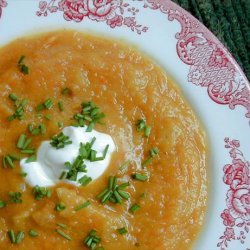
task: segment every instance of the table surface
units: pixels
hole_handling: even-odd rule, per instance
[[[248,79],[250,80],[250,0],[171,0],[178,4],[189,12],[198,19],[210,29],[216,36],[228,49],[232,54],[245,73]]]

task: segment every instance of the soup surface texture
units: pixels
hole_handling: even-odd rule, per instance
[[[58,31],[19,39],[0,49],[0,155],[3,160],[0,177],[0,249],[51,249],[64,250],[97,249],[101,247],[107,250],[144,249],[142,250],[190,249],[202,228],[205,215],[207,198],[207,172],[206,168],[207,154],[206,136],[197,118],[177,87],[166,75],[160,67],[132,47],[117,41],[73,31]],[[108,168],[101,177],[85,186],[78,187],[65,182],[49,187],[52,196],[42,195],[39,201],[33,188],[26,183],[18,161],[11,155],[18,155],[23,158],[31,155],[21,153],[17,146],[18,137],[23,134],[32,139],[29,148],[37,149],[42,141],[49,140],[64,128],[75,123],[74,115],[81,112],[81,104],[90,100],[104,113],[103,124],[95,124],[94,129],[110,135],[115,142],[116,150],[113,154]],[[118,185],[128,182],[131,184],[123,190],[130,197],[122,198],[120,204],[111,199],[104,204],[95,197],[108,186],[109,176],[116,176]],[[35,107],[51,98],[52,104],[38,111]],[[142,124],[138,132],[138,122],[141,118],[151,128],[150,135],[145,137],[149,131]],[[43,132],[31,134],[29,124],[39,128],[43,127]],[[132,177],[136,173],[142,175],[147,179],[142,181]],[[93,235],[84,241],[93,228],[101,239]],[[18,102],[8,96],[12,93],[19,97]],[[54,207],[61,202],[65,207],[59,210]],[[20,101],[27,98],[27,103],[20,107]],[[31,229],[37,232],[38,236],[29,235]],[[13,230],[16,239],[12,240],[10,230]],[[16,196],[8,192],[21,192]],[[150,156],[149,149],[156,149]],[[76,209],[83,204],[87,205],[81,209]],[[71,238],[66,239],[62,232]],[[92,243],[93,238],[97,247]]]

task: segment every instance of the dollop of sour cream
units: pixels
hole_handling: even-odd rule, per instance
[[[50,141],[45,141],[41,143],[37,153],[37,160],[34,162],[26,162],[27,158],[21,160],[20,163],[23,172],[27,173],[25,180],[32,186],[36,185],[45,187],[48,186],[52,186],[60,182],[67,182],[77,186],[79,186],[78,180],[85,175],[92,178],[94,180],[100,177],[108,167],[112,154],[116,149],[115,144],[110,135],[93,130],[90,132],[86,132],[86,127],[75,127],[71,126],[69,127],[65,127],[62,131],[65,136],[68,136],[72,144],[67,145],[63,148],[57,149],[50,144]],[[73,163],[79,154],[80,143],[85,144],[92,141],[93,138],[97,138],[96,139],[92,147],[93,150],[97,151],[96,157],[102,157],[106,146],[109,145],[106,157],[102,160],[92,162],[88,160],[84,160],[87,172],[78,172],[76,181],[70,181],[66,179],[61,180],[59,179],[63,171],[67,172],[70,170],[65,166],[65,162]]]

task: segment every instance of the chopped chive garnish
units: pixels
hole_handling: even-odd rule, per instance
[[[21,157],[17,155],[9,154],[9,155],[13,161],[17,161],[21,160]]]
[[[15,94],[11,93],[9,96],[9,99],[15,102],[16,100],[17,102],[18,98]]]
[[[19,60],[17,65],[19,69],[22,73],[26,75],[29,74],[29,69],[24,63],[25,56],[22,55]]]
[[[72,239],[72,238],[61,230],[60,229],[56,229],[55,231],[64,238],[68,240],[69,241],[73,240]]]
[[[149,150],[149,153],[150,157],[149,157],[142,163],[142,167],[144,167],[151,163],[152,159],[159,154],[159,149],[157,147],[153,147],[153,148]]]
[[[53,103],[51,99],[50,98],[48,99],[43,103],[39,104],[36,108],[36,112],[37,110],[38,112],[43,110],[46,109],[50,109],[53,105]]]
[[[102,198],[101,201],[101,203],[106,203],[108,201],[112,201],[111,198],[115,201],[116,201],[115,197],[111,197],[112,193],[111,189],[110,191],[109,189]]]
[[[32,237],[37,237],[38,235],[38,233],[36,231],[31,229],[29,232],[29,235]]]
[[[92,138],[91,142],[87,142],[86,144],[80,143],[79,154],[76,159],[72,163],[68,162],[65,163],[65,166],[70,170],[67,172],[66,179],[73,181],[77,181],[77,176],[79,172],[86,172],[86,165],[84,164],[84,160],[88,160],[92,162],[104,160],[106,156],[109,146],[109,145],[106,146],[103,152],[103,156],[101,157],[96,157],[97,153],[97,151],[93,150],[92,147],[96,139],[96,137]],[[84,176],[78,180],[79,183],[84,186],[88,184],[92,179],[86,175]],[[63,135],[58,137],[63,138]]]
[[[60,223],[55,224],[64,229],[65,229],[68,227],[66,226],[67,225]]]
[[[108,182],[108,187],[95,197],[101,201],[101,203],[105,203],[109,201],[114,203],[118,203],[120,204],[122,203],[122,199],[129,199],[130,195],[126,192],[121,189],[124,189],[130,185],[129,183],[123,183],[119,185],[117,183],[117,177],[113,176],[110,176]]]
[[[129,210],[131,213],[134,213],[141,208],[140,207],[139,205],[135,203],[136,204],[133,204]]]
[[[14,121],[12,120],[16,119],[15,112],[14,114],[8,117],[7,118],[8,121]],[[19,120],[22,120],[23,118],[23,116],[21,116]]]
[[[33,156],[28,157],[25,162],[27,163],[34,162],[38,159],[37,158],[36,155],[31,155]]]
[[[93,137],[90,143],[91,148],[94,144],[96,140],[96,137]]]
[[[154,156],[158,155],[159,151],[160,150],[156,147],[153,147],[149,152],[151,157],[156,157]]]
[[[85,175],[77,181],[83,186],[85,186],[89,184],[92,180],[92,178],[87,176],[88,175]]]
[[[62,202],[61,202],[57,204],[56,203],[55,210],[60,212],[61,211],[65,210],[66,209],[66,205]]]
[[[4,201],[0,200],[0,208],[2,208],[6,206],[6,203]]]
[[[41,123],[39,126],[42,136],[43,135],[46,133],[46,129],[45,124]]]
[[[65,166],[70,170],[67,172],[66,179],[73,181],[75,181],[77,180],[77,176],[79,172],[87,172],[86,167],[82,158],[80,157],[82,156],[78,156],[74,161],[73,163],[67,162],[66,161]]]
[[[109,179],[108,186],[109,190],[114,189],[116,184],[117,178],[114,176],[110,176]]]
[[[146,167],[147,165],[151,163],[152,159],[152,157],[147,158],[142,164],[142,167]]]
[[[92,147],[96,139],[94,136],[93,139],[92,138],[91,142],[87,142],[86,144],[81,143],[80,146],[79,152],[82,159],[86,159],[91,161],[92,162],[104,160],[106,156],[109,146],[110,145],[106,145],[105,150],[104,148],[103,155],[100,157],[96,157],[97,151],[93,150]]]
[[[106,156],[108,151],[109,145],[106,145],[106,146],[103,153],[103,158],[105,159]]]
[[[75,161],[71,164],[70,162],[66,162],[65,165],[65,166],[70,169],[69,170],[67,173],[66,179],[73,181],[75,181],[77,180],[77,176],[79,172],[87,172],[86,168],[86,164],[85,166],[83,159],[79,156],[78,156]]]
[[[126,228],[124,227],[122,228],[117,229],[117,232],[122,235],[127,233],[128,232]]]
[[[146,124],[144,120],[141,119],[137,121],[136,126],[137,131],[142,131],[145,127]]]
[[[117,203],[121,204],[122,202],[122,198],[124,197],[120,196],[120,194],[116,191],[118,190],[114,190],[113,192],[115,200],[117,201]]]
[[[7,155],[5,159],[7,164],[12,168],[14,168],[14,165],[13,160],[8,154],[8,157]]]
[[[149,137],[151,131],[151,127],[148,125],[146,123],[143,119],[141,119],[137,121],[136,126],[137,131],[144,131],[144,135],[145,137]]]
[[[24,74],[26,75],[29,74],[29,69],[25,64],[21,64],[23,65],[20,65],[20,71]]]
[[[25,178],[27,175],[27,173],[25,172],[20,172],[20,176]]]
[[[90,122],[90,123],[87,128],[86,131],[87,132],[91,132],[93,129],[95,125],[95,123],[94,122]]]
[[[47,99],[44,103],[45,108],[50,109],[53,105],[53,103],[51,99]]]
[[[50,114],[46,114],[44,117],[45,119],[50,120],[51,120],[51,115]]]
[[[105,196],[106,194],[109,190],[107,187],[106,189],[105,189],[95,197],[98,199],[99,199]]]
[[[140,197],[141,198],[145,198],[146,197],[146,193],[145,192],[141,194]]]
[[[24,117],[24,108],[27,104],[28,100],[26,99],[22,99],[24,100],[21,100],[18,104],[17,101],[15,102],[17,107],[13,115],[12,115],[7,118],[9,122],[10,121],[13,121],[11,120],[17,119],[22,120]]]
[[[72,144],[72,141],[70,141],[68,136],[64,135],[62,131],[61,133],[60,133],[57,135],[52,137],[51,143],[50,141],[51,146],[55,147],[56,149],[60,149],[65,147],[67,145]]]
[[[104,113],[102,113],[100,112],[100,108],[96,106],[95,105],[93,102],[82,103],[82,109],[81,113],[75,114],[74,117],[77,123],[76,126],[84,127],[83,126],[87,125],[86,133],[87,132],[91,132],[96,124],[98,123],[102,124],[102,123],[101,119],[105,117]]]
[[[65,88],[63,88],[61,92],[63,95],[68,95],[72,93],[72,91],[67,87]]]
[[[147,137],[149,137],[151,131],[151,127],[147,125],[145,127],[144,135]]]
[[[117,191],[122,198],[128,200],[130,197],[130,195],[126,192],[122,190],[119,190]]]
[[[58,103],[58,107],[60,111],[63,111],[64,110],[64,106],[62,102],[60,100]]]
[[[84,240],[84,244],[90,249],[93,250],[97,249],[98,244],[100,244],[101,240],[101,238],[97,235],[97,231],[95,230],[91,230],[87,236],[86,236]]]
[[[52,193],[50,189],[44,187],[36,186],[33,189],[33,193],[36,200],[41,200],[46,197],[50,197]]]
[[[95,161],[97,152],[98,151],[92,150],[90,152],[90,160],[91,162]]]
[[[19,151],[24,154],[34,154],[35,152],[35,150],[30,148],[27,148],[30,144],[32,140],[31,138],[26,138],[28,137],[24,134],[21,134],[19,138],[16,146],[17,146],[18,149],[22,149]]]
[[[125,162],[119,167],[119,170],[122,172],[126,171],[131,162],[129,160]]]
[[[33,131],[33,125],[31,124],[29,124],[27,128],[30,133]]]
[[[44,135],[46,132],[46,128],[45,124],[41,123],[36,127],[33,126],[35,125],[29,124],[28,127],[28,131],[33,135],[40,135],[38,134]]]
[[[35,150],[33,149],[26,149],[19,151],[24,154],[34,154],[35,152]]]
[[[21,232],[17,232],[19,233],[17,234],[15,243],[18,244],[20,244],[22,241],[24,237],[24,232],[20,231]]]
[[[22,194],[19,192],[9,192],[8,194],[10,198],[10,202],[13,203],[22,203]]]
[[[39,127],[37,127],[33,129],[31,133],[33,135],[39,135],[41,132]]]
[[[63,126],[63,122],[58,122],[57,124],[59,129],[61,129]]]
[[[136,173],[134,174],[132,174],[132,178],[136,180],[144,182],[148,180],[148,176],[142,174]]]
[[[11,167],[9,168],[14,168],[14,161],[16,161],[20,160],[20,157],[18,157],[13,155],[7,154],[9,155],[3,156],[2,161],[3,166],[4,168]]]
[[[44,108],[45,110],[45,108],[44,104],[39,104],[38,106],[37,104],[36,111],[42,111]]]
[[[22,108],[23,106],[27,104],[28,100],[26,99],[22,99],[19,105],[17,105],[18,109],[18,110]]]
[[[16,239],[15,234],[13,230],[9,230],[8,233],[8,235],[10,239],[11,243],[13,243],[13,245],[16,241]]]
[[[26,138],[27,138],[25,134],[21,134],[18,140],[17,144],[17,148],[19,149],[23,149],[24,143],[25,145]]]
[[[66,177],[67,173],[66,171],[63,171],[60,176],[59,179],[60,180],[64,179]]]
[[[78,211],[89,206],[91,203],[90,201],[88,201],[84,202],[84,203],[80,205],[75,208],[75,211]]]
[[[122,190],[130,186],[130,183],[128,182],[124,182],[126,183],[123,183],[119,185],[118,185],[117,189],[119,190]]]
[[[33,140],[31,138],[27,138],[24,143],[22,149],[27,149],[27,148],[31,142]]]

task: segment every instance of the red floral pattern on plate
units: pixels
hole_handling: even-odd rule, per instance
[[[240,142],[237,140],[229,140],[229,138],[225,138],[226,148],[230,149],[229,154],[233,161],[229,164],[225,165],[223,169],[224,173],[224,177],[223,181],[229,188],[227,192],[226,202],[227,208],[221,213],[221,217],[226,228],[223,234],[219,239],[217,246],[222,250],[227,248],[231,240],[239,240],[243,245],[246,238],[246,234],[248,234],[250,229],[250,162],[246,161],[242,152],[239,148],[240,148]]]
[[[62,11],[65,20],[70,21],[80,22],[87,18],[94,21],[101,22],[106,22],[106,24],[112,28],[123,26],[127,26],[133,31],[140,35],[142,32],[146,32],[148,29],[148,27],[137,24],[134,16],[140,11],[132,6],[131,8],[129,3],[126,3],[122,0],[51,0],[49,1],[40,1],[39,6],[39,11],[35,12],[39,16],[46,16],[50,13]],[[125,12],[129,16],[125,16]]]
[[[234,109],[239,104],[247,109],[246,117],[250,119],[250,91],[249,84],[244,74],[235,67],[235,62],[230,54],[221,43],[218,42],[212,34],[201,24],[194,18],[184,10],[179,7],[175,4],[164,0],[147,0],[144,6],[146,8],[157,9],[168,16],[169,21],[178,20],[182,27],[181,32],[176,34],[177,41],[177,52],[181,60],[186,64],[190,66],[189,68],[188,81],[198,86],[206,87],[209,97],[218,104],[229,105],[229,109]]]
[[[7,6],[7,2],[4,0],[0,0],[0,19],[2,15],[2,8],[6,7]]]

